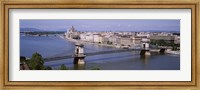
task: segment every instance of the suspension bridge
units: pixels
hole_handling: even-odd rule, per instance
[[[144,53],[147,51],[151,52],[150,51],[159,52],[163,52],[166,51],[164,50],[168,48],[156,48],[158,49],[127,49],[113,50],[103,51],[93,52],[85,53],[81,54],[84,55],[88,57],[89,56],[99,55],[108,54],[116,53],[129,52],[136,51],[140,51],[140,55],[141,54],[143,50]],[[46,62],[59,60],[66,59],[74,58],[75,57],[74,53],[73,55],[69,55],[59,56],[50,57],[44,58],[45,63]]]
[[[106,54],[118,53],[125,52],[138,51],[142,50],[140,49],[125,49],[121,50],[116,50],[102,51],[96,52],[84,53],[84,55],[89,56],[99,55]],[[66,55],[64,56],[60,56],[50,57],[44,58],[45,62],[58,60],[67,59],[74,58],[74,55]]]

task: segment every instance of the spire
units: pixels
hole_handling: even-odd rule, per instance
[[[72,33],[73,32],[75,32],[75,30],[73,26],[71,28]]]
[[[71,32],[75,32],[76,31],[74,27],[72,25],[71,28],[70,28],[66,31]]]

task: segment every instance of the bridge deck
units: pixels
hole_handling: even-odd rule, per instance
[[[93,52],[89,53],[85,53],[86,56],[91,56],[105,54],[117,53],[126,52],[135,51],[139,51],[142,49],[125,49],[121,50],[115,50],[107,51]],[[45,62],[59,60],[64,59],[68,59],[73,58],[73,55],[68,55],[64,56],[60,56],[47,58],[44,58]]]
[[[136,51],[140,51],[144,49],[123,49],[121,50],[117,50],[103,51],[97,52],[85,53],[86,56],[91,56],[105,54],[117,53],[126,52]],[[59,56],[55,57],[45,58],[44,59],[45,62],[58,60],[67,59],[73,58],[73,55],[68,55],[64,56]],[[158,47],[157,49],[159,49]],[[161,49],[161,48],[160,47],[160,49]]]

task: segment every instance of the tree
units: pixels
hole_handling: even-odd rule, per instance
[[[155,40],[151,40],[150,43],[152,45],[157,45],[157,41]]]
[[[25,62],[26,61],[26,57],[22,56],[20,56],[20,62]]]
[[[96,67],[95,67],[90,70],[100,70],[100,68]]]
[[[63,63],[60,67],[60,70],[68,70],[68,69]]]
[[[49,66],[45,67],[45,70],[51,70],[53,69]]]
[[[44,70],[45,68],[43,64],[44,64],[44,62],[42,56],[38,53],[37,52],[33,54],[30,60],[29,64],[29,68],[33,70]]]

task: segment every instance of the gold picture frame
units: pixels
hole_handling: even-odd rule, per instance
[[[198,65],[200,64],[198,60],[199,59],[198,54],[198,42],[199,34],[198,36],[199,24],[199,16],[198,18],[199,12],[199,2],[197,1],[193,1],[187,2],[183,1],[171,2],[158,2],[154,1],[152,2],[122,1],[113,1],[115,0],[107,1],[85,1],[83,2],[70,0],[72,1],[65,1],[63,2],[59,1],[55,2],[43,1],[15,1],[17,2],[12,1],[8,1],[4,0],[6,1],[1,1],[1,21],[2,25],[1,32],[0,36],[2,37],[1,42],[1,50],[2,48],[1,54],[2,56],[0,60],[1,71],[0,76],[1,74],[2,88],[6,89],[15,87],[16,88],[22,87],[31,89],[31,87],[39,86],[38,87],[38,89],[46,89],[50,88],[65,89],[70,89],[74,88],[77,89],[81,87],[81,90],[84,89],[92,89],[96,88],[103,89],[114,89],[118,88],[125,89],[150,89],[148,88],[157,89],[183,89],[181,90],[188,89],[200,89],[199,86],[199,77],[198,73],[200,69]],[[9,9],[33,9],[31,8],[38,9],[44,9],[48,8],[53,9],[53,8],[60,9],[66,8],[70,9],[75,8],[81,9],[82,8],[105,9],[134,9],[132,8],[141,9],[183,9],[188,8],[186,9],[191,9],[192,13],[192,18],[191,16],[192,24],[192,60],[192,81],[188,82],[189,81],[163,81],[165,82],[157,81],[136,81],[130,82],[125,81],[121,82],[114,81],[110,82],[105,81],[101,82],[83,82],[85,81],[77,82],[46,82],[42,81],[38,82],[24,81],[26,82],[14,81],[9,81],[8,79],[9,73],[8,69],[9,65],[8,59],[9,59],[9,25]]]

